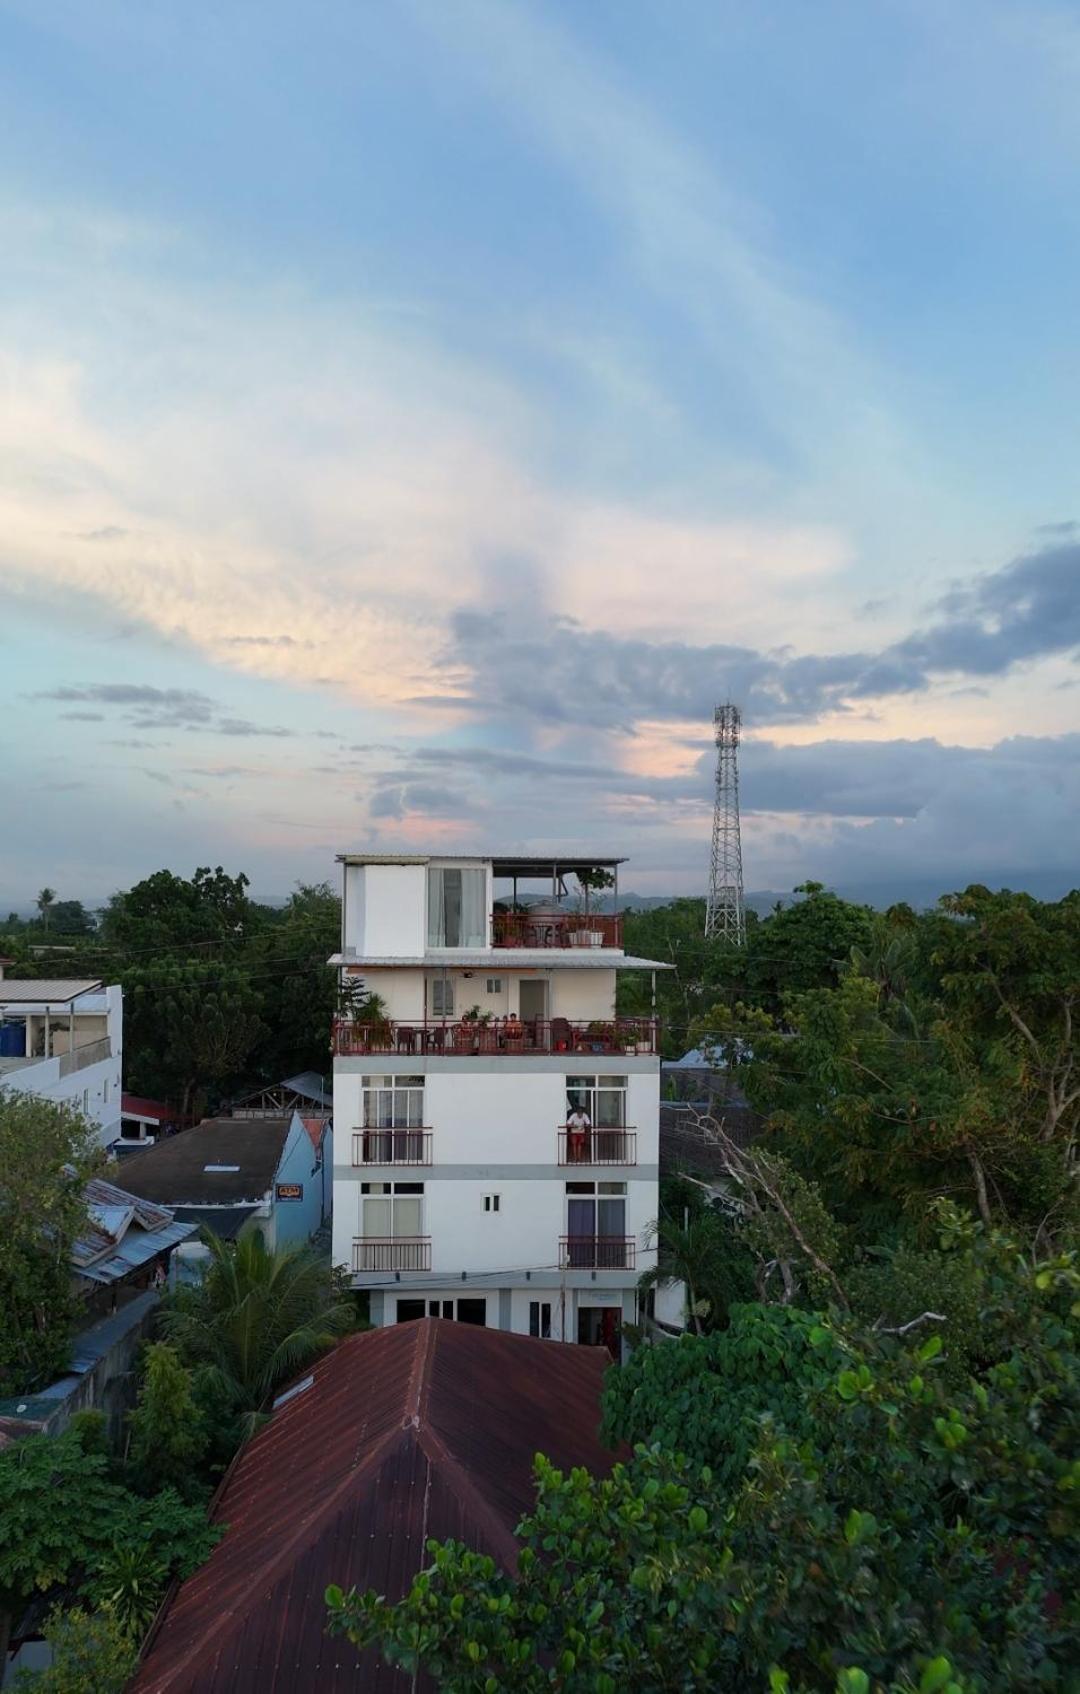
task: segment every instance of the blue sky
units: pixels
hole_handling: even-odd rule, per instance
[[[331,872],[334,851],[366,845],[620,848],[641,892],[701,889],[708,855],[711,703],[731,693],[745,705],[745,857],[751,886],[784,888],[805,876],[883,889],[914,873],[943,888],[972,880],[1071,886],[1079,783],[1080,507],[1075,466],[1080,236],[1080,13],[1072,6],[898,0],[877,5],[389,0],[369,5],[0,0],[0,93],[7,122],[0,168],[0,632],[4,636],[0,904],[23,904],[43,881],[92,900],[158,867],[224,862],[270,893]]]

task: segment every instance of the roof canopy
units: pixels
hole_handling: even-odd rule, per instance
[[[344,1640],[327,1641],[324,1593],[330,1582],[398,1598],[429,1559],[427,1540],[454,1537],[511,1570],[516,1560],[515,1525],[534,1505],[533,1456],[542,1451],[564,1470],[583,1465],[598,1476],[609,1473],[614,1457],[598,1440],[604,1350],[536,1340],[447,1320],[425,1319],[353,1335],[313,1366],[233,1462],[214,1515],[228,1529],[206,1563],[179,1587],[131,1685],[132,1694],[292,1694],[317,1689],[409,1692],[413,1678],[386,1666],[376,1650],[361,1655]]]
[[[469,855],[465,854],[427,855],[363,854],[338,854],[338,861],[348,865],[425,865],[434,862],[491,863],[495,878],[551,878],[558,875],[598,869],[612,870],[626,861],[625,857],[603,854],[547,854],[507,855],[503,854]]]
[[[0,980],[0,1007],[29,1003],[68,1004],[86,993],[101,992],[105,985],[101,979],[6,979]]]
[[[170,1207],[229,1207],[261,1201],[271,1187],[291,1128],[291,1116],[270,1115],[261,1117],[209,1119],[125,1157],[122,1174],[127,1192]]]

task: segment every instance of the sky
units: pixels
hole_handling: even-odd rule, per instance
[[[26,906],[42,884],[94,903],[156,869],[222,864],[270,896],[330,876],[340,850],[624,852],[623,885],[648,895],[705,891],[717,701],[741,704],[743,840],[747,887],[786,890],[809,876],[841,888],[946,890],[979,881],[1059,894],[1074,885],[1080,786],[1080,324],[1080,7],[1033,0],[758,0],[232,0],[0,0],[0,907]]]

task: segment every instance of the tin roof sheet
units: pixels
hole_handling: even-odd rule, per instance
[[[130,1694],[276,1694],[343,1694],[361,1687],[369,1694],[401,1694],[418,1685],[372,1653],[358,1654],[347,1641],[326,1636],[324,1590],[331,1581],[399,1598],[429,1560],[425,1542],[453,1536],[511,1568],[516,1554],[513,1527],[534,1502],[532,1463],[539,1450],[564,1468],[579,1464],[604,1474],[614,1460],[597,1438],[601,1382],[607,1357],[598,1350],[537,1340],[443,1320],[428,1319],[352,1336],[314,1367],[311,1386],[290,1397],[242,1452],[219,1497],[215,1515],[229,1527],[207,1563],[181,1586],[149,1645]]]
[[[17,979],[5,978],[0,981],[0,1006],[24,1003],[67,1003],[86,993],[101,991],[104,985],[101,979]]]

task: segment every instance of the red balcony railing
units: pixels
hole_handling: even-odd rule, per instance
[[[497,947],[548,948],[587,947],[622,948],[622,916],[613,914],[558,913],[546,915],[538,913],[507,911],[497,911],[492,914],[492,946]]]
[[[333,1049],[338,1056],[359,1056],[376,1053],[452,1056],[495,1055],[518,1056],[529,1053],[603,1055],[659,1052],[660,1027],[655,1019],[622,1018],[581,1022],[562,1018],[526,1020],[506,1018],[485,1022],[461,1021],[385,1020],[374,1022],[336,1021],[333,1033]]]
[[[558,1130],[558,1164],[562,1166],[579,1164],[584,1165],[635,1165],[637,1161],[637,1131],[623,1128],[596,1128],[580,1131],[563,1128]]]
[[[352,1141],[352,1162],[354,1166],[385,1165],[428,1166],[432,1164],[432,1131],[410,1128],[406,1129],[367,1129],[354,1131]]]
[[[427,1271],[431,1270],[431,1238],[376,1238],[354,1238],[353,1247],[353,1273]]]
[[[636,1238],[597,1236],[565,1236],[560,1239],[560,1263],[563,1268],[576,1269],[631,1270],[635,1268]]]

